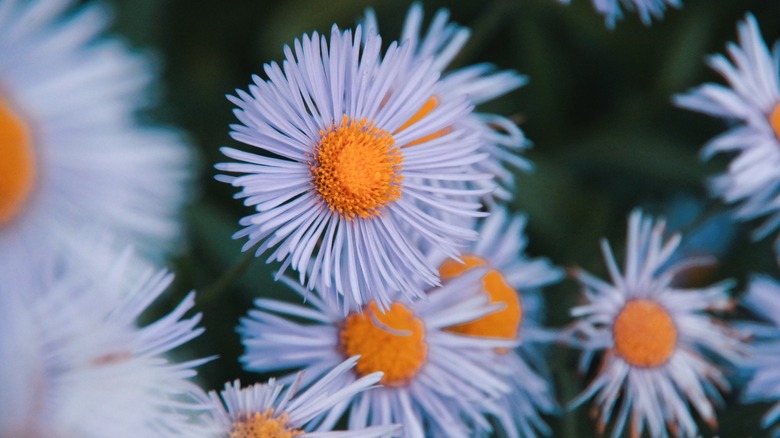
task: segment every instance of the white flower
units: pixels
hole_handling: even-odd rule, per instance
[[[780,284],[772,278],[762,275],[756,275],[751,280],[747,292],[742,298],[743,305],[763,320],[762,324],[743,324],[739,326],[752,336],[750,370],[752,374],[744,389],[744,400],[748,402],[770,402],[774,403],[770,410],[766,413],[762,421],[762,426],[766,428],[776,423],[780,417],[780,371],[777,366],[780,355]],[[776,426],[772,432],[773,436],[777,436],[780,431]]]
[[[244,251],[257,246],[256,255],[275,248],[268,258],[300,272],[299,281],[310,289],[334,290],[343,295],[345,308],[356,309],[373,299],[386,308],[389,293],[401,291],[408,297],[422,297],[424,286],[439,284],[438,274],[418,249],[417,242],[422,241],[454,256],[457,248],[478,237],[474,230],[438,219],[444,213],[464,218],[483,216],[477,198],[485,190],[442,187],[441,182],[478,180],[492,177],[476,172],[472,165],[486,157],[478,152],[483,138],[460,123],[471,113],[471,103],[463,96],[422,109],[435,94],[440,73],[432,67],[433,59],[421,59],[412,67],[408,61],[413,54],[411,45],[391,43],[383,55],[379,37],[371,31],[361,45],[362,30],[341,31],[334,26],[329,39],[314,33],[285,48],[286,59],[281,66],[275,63],[265,66],[266,80],[256,76],[247,93],[240,90],[230,100],[239,107],[234,112],[241,123],[232,125],[232,138],[258,149],[258,154],[223,147],[223,153],[237,162],[216,165],[219,170],[243,175],[217,178],[242,189],[236,196],[257,211],[239,221],[244,228],[233,236],[247,238]]]
[[[307,431],[307,423],[315,424],[311,421],[325,414],[335,405],[347,400],[370,388],[382,378],[381,372],[367,375],[344,386],[342,376],[354,368],[357,357],[345,360],[300,392],[304,373],[299,373],[288,387],[271,378],[267,384],[255,384],[242,389],[238,381],[226,385],[220,396],[212,391],[209,395],[214,406],[212,413],[214,437],[246,438],[263,437],[291,437],[295,436],[317,438],[321,437],[366,438],[397,436],[400,426],[392,425],[327,432],[321,430]]]
[[[190,418],[208,408],[197,395],[202,392],[189,379],[196,374],[193,368],[207,360],[202,359],[179,363],[171,362],[164,354],[200,335],[204,329],[196,328],[201,314],[183,318],[194,304],[194,293],[190,294],[169,314],[144,327],[137,326],[138,317],[172,282],[172,274],[148,270],[132,280],[126,277],[129,271],[139,271],[128,252],[105,269],[108,263],[93,265],[74,254],[64,257],[53,257],[39,267],[40,281],[0,285],[0,364],[0,437],[78,437],[82,438],[123,437],[188,437],[199,430],[189,423]],[[92,260],[112,257],[98,250]]]
[[[682,7],[682,0],[592,0],[592,3],[597,12],[604,16],[607,27],[614,28],[617,21],[623,18],[623,13],[622,8],[634,12],[638,13],[641,20],[644,25],[649,26],[653,19],[662,19],[667,5],[676,8]],[[571,0],[558,0],[562,3],[569,4]]]
[[[345,315],[338,304],[316,292],[309,292],[290,281],[286,282],[310,303],[310,307],[266,299],[256,299],[256,306],[242,322],[240,329],[247,352],[241,359],[246,369],[259,372],[303,368],[307,378],[317,378],[349,356],[361,355],[354,370],[339,379],[342,387],[372,372],[383,372],[382,387],[359,394],[352,400],[341,404],[322,420],[323,425],[332,425],[348,410],[350,429],[374,425],[403,424],[404,436],[411,438],[431,436],[468,437],[491,429],[483,413],[485,403],[510,390],[503,377],[509,371],[495,361],[497,347],[510,348],[517,344],[509,340],[466,337],[441,330],[446,327],[470,321],[499,309],[501,305],[489,305],[480,287],[485,270],[475,269],[430,292],[427,299],[408,305],[395,300],[383,314],[373,301],[361,311]]]
[[[130,242],[152,257],[168,248],[180,231],[176,214],[183,201],[190,157],[178,134],[164,128],[141,125],[135,118],[136,112],[149,104],[148,84],[154,79],[145,56],[131,54],[119,40],[99,37],[108,22],[107,10],[94,4],[69,11],[72,2],[65,0],[6,0],[0,6],[0,131],[4,133],[0,146],[0,251],[0,279],[27,274],[57,243],[58,239],[89,223],[107,228],[126,244]]]
[[[579,404],[594,396],[599,430],[603,431],[614,418],[612,437],[619,437],[627,424],[634,435],[641,436],[646,430],[651,437],[679,436],[684,437],[698,436],[699,432],[691,410],[712,427],[716,426],[715,406],[721,402],[720,391],[728,391],[729,385],[719,363],[737,361],[744,349],[735,332],[707,312],[728,309],[732,304],[727,293],[732,283],[726,282],[699,289],[677,289],[671,285],[676,273],[688,267],[688,261],[684,260],[671,264],[667,263],[681,241],[678,234],[663,242],[664,222],[655,223],[636,211],[630,215],[624,272],[620,272],[607,242],[602,240],[602,249],[612,283],[605,282],[583,271],[576,271],[575,276],[582,283],[587,304],[572,309],[572,314],[579,319],[576,326],[579,333],[583,350],[582,365],[587,368],[596,353],[604,353],[597,376],[574,403]]]
[[[483,140],[479,151],[488,154],[488,158],[474,165],[479,171],[496,176],[496,181],[502,185],[488,195],[505,200],[510,199],[515,186],[513,168],[527,171],[532,169],[532,164],[518,154],[531,145],[514,122],[501,115],[472,112],[462,122],[470,130],[480,133]],[[400,40],[411,45],[413,53],[407,60],[410,68],[422,61],[430,58],[434,59],[434,68],[443,72],[458,54],[470,35],[469,29],[449,22],[449,12],[445,9],[438,10],[423,37],[422,33],[423,9],[421,3],[414,3],[407,13]],[[495,71],[495,66],[487,63],[481,63],[451,71],[445,74],[436,86],[430,102],[445,102],[465,98],[475,106],[496,98],[523,86],[527,81],[526,77],[511,70]],[[365,30],[378,32],[378,25],[374,10],[368,9],[363,20]],[[492,190],[494,186],[491,180],[473,181],[479,187]]]
[[[483,291],[493,303],[502,304],[504,308],[481,318],[446,329],[466,335],[517,340],[521,345],[513,350],[499,349],[496,360],[502,367],[512,370],[509,380],[511,388],[510,392],[484,406],[485,411],[495,416],[508,437],[534,437],[539,432],[548,435],[550,430],[541,417],[541,413],[552,415],[557,409],[549,368],[544,357],[544,348],[560,336],[554,331],[541,327],[543,311],[540,288],[560,280],[563,272],[553,267],[547,259],[530,259],[523,253],[527,243],[524,231],[526,219],[523,215],[510,215],[504,208],[495,210],[480,226],[480,240],[461,254],[462,263],[450,259],[442,262],[440,270],[443,280],[450,281],[479,266],[491,269],[483,279]]]
[[[767,216],[766,222],[755,232],[760,238],[775,230],[780,223],[780,163],[780,91],[778,66],[780,55],[777,51],[771,54],[762,38],[755,18],[749,13],[738,27],[739,45],[729,44],[727,48],[731,61],[721,55],[712,56],[708,62],[711,67],[725,78],[729,86],[707,83],[685,94],[676,96],[675,103],[682,107],[734,122],[733,128],[710,141],[702,151],[703,157],[708,158],[720,152],[736,153],[725,174],[717,176],[711,181],[710,188],[713,194],[732,204],[738,204],[735,214],[738,219],[745,220]]]

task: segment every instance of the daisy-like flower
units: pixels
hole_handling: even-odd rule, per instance
[[[613,436],[619,437],[628,423],[634,436],[641,436],[646,430],[651,437],[679,436],[691,437],[699,434],[692,410],[713,429],[717,424],[715,406],[722,402],[720,392],[730,390],[720,362],[736,362],[743,351],[743,346],[733,330],[708,312],[729,309],[732,305],[729,295],[730,281],[699,289],[678,289],[670,285],[676,273],[696,261],[684,260],[671,264],[667,263],[680,242],[680,234],[663,241],[664,222],[655,222],[636,211],[630,215],[624,273],[620,272],[608,243],[602,241],[602,249],[612,283],[608,283],[582,271],[575,271],[576,278],[582,283],[587,303],[572,310],[583,349],[582,365],[587,368],[596,353],[604,353],[596,378],[575,401],[575,405],[595,396],[595,413],[600,431],[614,418]]]
[[[562,276],[561,270],[554,268],[546,259],[530,259],[522,253],[527,243],[524,231],[526,219],[523,215],[510,216],[505,209],[497,209],[482,223],[480,240],[461,255],[462,263],[450,259],[443,261],[440,267],[442,279],[446,281],[459,277],[475,267],[486,267],[490,270],[483,279],[483,293],[487,294],[491,302],[503,304],[503,309],[467,323],[448,327],[449,331],[471,336],[508,339],[522,342],[515,350],[498,349],[497,364],[512,370],[509,380],[511,391],[487,407],[487,411],[496,417],[508,437],[534,437],[539,432],[548,436],[550,430],[539,414],[553,414],[557,408],[551,383],[549,368],[546,364],[542,349],[556,338],[557,334],[540,326],[543,311],[540,294],[541,287],[559,281]]]
[[[179,232],[176,212],[183,201],[184,185],[188,175],[189,154],[179,135],[167,129],[140,125],[134,114],[150,102],[148,88],[153,78],[149,63],[144,56],[131,54],[121,41],[99,36],[107,24],[109,13],[98,5],[83,6],[70,12],[71,0],[7,0],[0,4],[0,191],[0,275],[16,275],[27,271],[50,252],[61,236],[70,234],[84,223],[99,223],[127,243],[131,242],[152,257],[170,245]]]
[[[501,115],[472,112],[464,121],[469,130],[480,133],[483,139],[479,150],[488,154],[488,158],[474,165],[479,171],[494,175],[501,185],[489,194],[488,201],[493,196],[503,200],[509,199],[514,188],[514,173],[510,168],[528,171],[532,169],[532,164],[518,154],[530,146],[523,133],[514,122]],[[413,53],[407,60],[410,69],[423,60],[433,57],[435,69],[443,71],[458,54],[470,36],[470,30],[449,22],[449,12],[445,9],[438,10],[426,32],[422,37],[423,9],[421,3],[414,3],[407,13],[400,41],[411,45]],[[440,104],[464,97],[475,106],[501,96],[522,86],[527,82],[527,78],[512,70],[495,71],[495,66],[487,63],[481,63],[449,72],[437,83],[433,94],[426,103],[425,110],[429,112]],[[378,32],[378,24],[374,11],[368,9],[363,20],[365,30]],[[492,180],[474,181],[478,187],[493,189]]]
[[[166,353],[198,336],[204,330],[196,327],[200,319],[200,314],[185,318],[185,314],[193,307],[194,295],[190,294],[169,314],[144,327],[137,325],[138,316],[171,284],[172,275],[166,272],[147,271],[132,281],[124,276],[130,271],[136,272],[138,266],[127,252],[107,269],[103,265],[95,266],[76,256],[54,258],[38,268],[41,281],[0,285],[0,392],[0,436],[17,438],[42,437],[189,437],[200,430],[189,423],[190,417],[201,413],[209,407],[200,396],[202,392],[189,379],[196,375],[194,368],[209,359],[175,363],[166,358]],[[101,260],[108,254],[99,253]]]
[[[282,272],[289,266],[301,273],[299,281],[310,289],[335,290],[344,296],[344,307],[355,310],[374,298],[382,309],[389,305],[388,294],[399,290],[409,297],[423,296],[423,286],[439,284],[437,272],[416,246],[420,240],[455,257],[456,248],[476,239],[477,235],[471,228],[450,224],[438,218],[443,212],[459,217],[480,216],[479,189],[442,187],[438,182],[478,180],[491,177],[475,171],[472,165],[486,157],[478,152],[482,137],[463,123],[473,108],[465,97],[431,105],[439,75],[431,59],[421,59],[410,69],[411,45],[392,43],[382,56],[380,38],[372,31],[361,44],[362,30],[341,31],[334,25],[329,40],[315,33],[285,48],[286,59],[281,67],[275,63],[266,66],[267,81],[256,76],[248,92],[240,91],[229,99],[239,107],[234,111],[241,124],[232,125],[232,138],[257,148],[259,154],[223,147],[223,154],[240,162],[217,164],[219,170],[244,175],[217,177],[241,189],[237,196],[257,211],[239,222],[245,228],[235,234],[236,238],[246,237],[245,251],[259,244],[256,255],[275,247],[268,260],[283,261]]]
[[[709,65],[724,77],[729,86],[707,83],[683,95],[675,96],[675,103],[682,107],[731,121],[736,122],[733,128],[710,141],[702,150],[703,157],[708,158],[719,152],[736,152],[736,156],[731,161],[727,172],[712,179],[710,186],[711,192],[728,203],[738,204],[735,214],[738,219],[745,220],[768,216],[766,221],[756,232],[757,237],[762,237],[776,229],[780,223],[780,175],[776,170],[780,163],[780,86],[778,66],[780,62],[780,52],[771,53],[763,40],[756,19],[750,13],[738,27],[739,45],[729,44],[727,48],[731,61],[720,54],[709,58]]]
[[[367,375],[345,386],[341,386],[342,376],[355,366],[357,358],[350,358],[340,364],[304,390],[300,392],[303,374],[299,373],[294,381],[287,387],[271,378],[267,384],[256,384],[242,389],[238,381],[226,385],[219,397],[215,391],[209,394],[214,407],[212,425],[213,437],[247,438],[264,437],[284,438],[301,437],[345,437],[368,438],[396,436],[401,427],[394,425],[329,432],[319,430],[307,432],[306,426],[314,419],[324,414],[334,406],[370,388],[381,379],[381,372]]]
[[[614,28],[617,21],[623,18],[623,8],[629,11],[638,13],[643,24],[647,26],[651,24],[653,19],[662,19],[666,10],[667,6],[678,8],[682,7],[682,0],[592,0],[593,5],[597,12],[604,16],[607,27]],[[569,4],[571,0],[558,0],[562,3]]]
[[[509,389],[502,376],[509,371],[495,361],[494,347],[510,348],[517,344],[509,340],[465,337],[441,329],[473,320],[499,309],[501,305],[491,305],[481,291],[484,269],[475,269],[427,294],[429,298],[409,305],[398,301],[392,302],[384,314],[373,301],[359,311],[345,316],[339,305],[290,281],[286,282],[300,295],[306,297],[311,307],[265,299],[256,299],[256,306],[242,322],[239,329],[247,352],[241,359],[246,369],[259,372],[303,368],[307,378],[317,378],[347,358],[360,354],[355,369],[338,377],[339,385],[345,387],[363,376],[382,371],[381,387],[361,393],[336,407],[326,416],[318,420],[325,426],[333,424],[348,410],[350,430],[373,425],[403,424],[403,436],[412,438],[429,436],[468,437],[491,429],[483,413],[483,406]]]
[[[762,275],[752,277],[747,293],[742,298],[742,304],[765,322],[761,324],[744,324],[740,327],[752,337],[751,350],[751,367],[752,375],[743,392],[744,400],[748,402],[774,402],[772,408],[767,412],[762,421],[762,426],[767,428],[777,423],[780,418],[780,370],[776,367],[780,358],[780,284],[772,278]],[[780,428],[775,427],[772,432],[773,436],[780,436]]]

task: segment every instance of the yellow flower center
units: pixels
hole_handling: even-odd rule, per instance
[[[769,120],[771,127],[772,127],[777,138],[780,139],[780,103],[778,103],[771,112],[769,116]]]
[[[391,134],[377,127],[367,120],[355,121],[344,116],[340,125],[321,132],[322,138],[316,147],[314,162],[310,165],[314,186],[331,211],[335,211],[348,220],[358,217],[365,218],[377,216],[385,205],[400,198],[402,177],[400,173],[403,156],[399,148],[394,145],[394,140]]]
[[[508,339],[516,339],[523,316],[523,310],[519,295],[512,287],[508,285],[499,271],[490,270],[483,279],[483,290],[490,298],[490,303],[502,303],[506,305],[504,309],[491,313],[473,321],[453,326],[446,330],[466,335]],[[440,266],[440,274],[443,280],[458,276],[475,267],[488,265],[486,261],[476,256],[467,255],[462,257],[463,263],[449,259]],[[499,352],[506,352],[506,349],[498,349]]]
[[[33,189],[36,176],[36,163],[31,136],[28,127],[22,118],[14,112],[7,101],[0,99],[0,226],[8,223],[21,212]]]
[[[413,314],[410,310],[400,303],[393,303],[384,314],[373,301],[363,309],[363,313],[354,313],[347,316],[340,333],[340,342],[343,353],[347,357],[361,355],[356,365],[356,372],[362,376],[381,371],[385,374],[380,382],[387,386],[404,386],[421,370],[427,358],[427,345],[425,341],[425,330],[423,322]]]
[[[416,113],[401,126],[398,130],[394,132],[396,134],[413,125],[432,112],[439,105],[439,101],[435,96],[431,96]],[[452,131],[450,127],[445,128],[415,140],[408,143],[404,146],[412,146],[436,139]]]
[[[627,302],[618,315],[613,325],[613,332],[615,348],[620,355],[629,363],[638,367],[654,367],[664,364],[672,355],[676,346],[677,330],[668,311],[655,301],[647,299],[635,299]]]
[[[262,413],[249,413],[239,414],[237,420],[233,423],[229,438],[290,438],[303,434],[302,430],[290,428],[287,424],[289,419],[286,413],[274,416],[274,409],[269,409]]]

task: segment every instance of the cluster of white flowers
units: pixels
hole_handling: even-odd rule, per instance
[[[525,85],[524,75],[485,64],[447,69],[468,40],[470,30],[450,22],[447,10],[439,10],[426,28],[421,4],[410,7],[399,39],[389,42],[380,36],[377,15],[370,9],[353,29],[307,34],[284,48],[284,61],[265,65],[263,75],[228,99],[237,106],[230,136],[243,145],[223,148],[216,179],[240,190],[235,196],[254,211],[239,221],[243,250],[279,263],[277,280],[293,299],[257,298],[237,328],[246,352],[239,358],[245,370],[277,377],[248,385],[232,379],[220,393],[205,390],[195,381],[196,369],[217,356],[174,361],[172,351],[203,334],[193,291],[151,322],[144,315],[172,284],[173,274],[152,267],[176,248],[182,234],[179,211],[188,198],[192,153],[177,130],[141,123],[136,116],[148,103],[153,74],[148,59],[102,33],[110,15],[99,5],[74,6],[69,0],[0,0],[0,437],[211,437],[218,438],[490,436],[529,437],[552,434],[548,419],[561,413],[549,359],[550,350],[564,345],[580,354],[580,369],[590,380],[568,410],[592,400],[596,430],[615,436],[692,437],[717,428],[717,409],[735,384],[728,374],[741,369],[745,401],[779,401],[780,375],[772,366],[780,357],[780,284],[767,276],[753,276],[741,304],[765,323],[725,321],[724,315],[738,305],[732,281],[700,286],[694,273],[717,255],[710,242],[700,247],[667,230],[665,221],[632,211],[621,269],[607,240],[601,245],[609,281],[574,267],[568,273],[582,287],[581,303],[571,309],[572,322],[561,328],[545,327],[543,289],[564,279],[564,272],[546,259],[527,256],[526,217],[506,208],[516,189],[514,174],[534,167],[521,154],[531,143],[509,117],[477,111],[474,107]],[[768,217],[757,236],[773,233],[780,223],[780,53],[768,51],[753,15],[748,15],[727,58],[715,55],[709,63],[731,86],[708,84],[673,99],[680,106],[735,122],[731,130],[708,143],[703,153],[736,152],[727,172],[711,181],[712,196],[740,205],[725,221]],[[611,28],[627,8],[647,24],[682,3],[676,0],[592,0]],[[778,403],[766,414],[765,428],[780,418]]]

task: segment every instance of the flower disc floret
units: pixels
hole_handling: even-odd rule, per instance
[[[780,103],[778,103],[773,109],[769,116],[769,121],[772,128],[777,138],[780,139]]]
[[[274,415],[274,409],[269,409],[261,413],[251,413],[239,414],[230,432],[229,438],[291,438],[300,435],[304,432],[287,426],[289,419],[287,414]]]
[[[10,222],[20,212],[33,189],[36,177],[36,161],[30,132],[25,122],[6,101],[0,99],[0,158],[0,211],[0,225]]]
[[[465,335],[511,339],[516,339],[523,316],[523,310],[519,295],[506,281],[502,274],[496,270],[490,270],[483,278],[483,290],[490,298],[490,303],[501,303],[506,306],[502,309],[472,321],[449,327],[448,331]],[[479,257],[471,255],[462,257],[464,264],[450,259],[444,262],[440,268],[442,278],[450,278],[458,276],[474,267],[486,266],[487,262]],[[507,352],[503,348],[501,352]]]
[[[380,214],[382,207],[400,198],[402,177],[400,171],[403,157],[391,134],[365,119],[358,121],[352,120],[345,115],[339,125],[321,133],[322,137],[316,148],[314,161],[311,166],[313,184],[320,196],[327,204],[329,209],[338,213],[347,219],[372,217]]]
[[[647,299],[635,299],[627,302],[616,318],[613,327],[613,333],[616,350],[626,361],[635,366],[642,367],[656,367],[666,363],[675,351],[677,336],[677,331],[669,312],[657,302]]]
[[[420,370],[427,360],[428,349],[425,340],[425,330],[423,322],[401,303],[393,303],[385,313],[381,312],[375,302],[371,302],[362,313],[354,313],[346,317],[340,332],[340,344],[346,357],[361,355],[354,370],[362,376],[381,371],[384,375],[380,382],[387,386],[402,386],[408,383]]]

